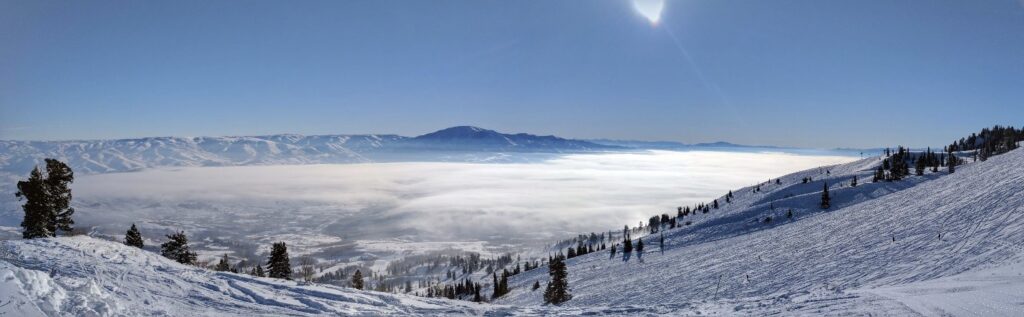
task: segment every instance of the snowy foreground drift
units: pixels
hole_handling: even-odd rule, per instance
[[[605,314],[617,315],[633,313],[651,314],[656,311],[649,308],[615,307],[562,308],[558,307],[515,307],[363,291],[326,285],[306,285],[295,282],[208,270],[180,264],[154,253],[112,242],[83,236],[44,239],[3,241],[0,245],[0,316],[180,316],[329,315],[374,316],[390,315],[413,316],[515,316]]]

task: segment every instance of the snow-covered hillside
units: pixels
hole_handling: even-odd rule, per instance
[[[944,170],[893,182],[870,183],[872,171],[880,162],[877,157],[828,168],[810,170],[781,177],[781,184],[765,183],[757,193],[750,187],[734,191],[736,197],[728,205],[720,198],[723,208],[685,218],[694,224],[665,232],[665,253],[660,253],[657,235],[644,238],[647,252],[640,258],[611,258],[606,250],[567,260],[570,284],[574,298],[565,305],[576,306],[620,304],[661,305],[669,303],[737,302],[737,312],[753,313],[804,311],[810,306],[823,306],[821,312],[887,312],[912,310],[930,315],[954,312],[985,315],[1024,311],[1024,305],[1012,296],[981,296],[988,293],[1022,294],[1024,280],[1017,276],[1002,283],[993,282],[991,276],[1012,276],[1023,267],[1018,263],[1024,245],[1024,151],[1018,150],[985,161],[962,166],[952,175]],[[515,305],[538,305],[543,303],[540,291],[529,291],[534,281],[547,282],[546,270],[533,270],[511,278],[512,293],[497,302]],[[832,208],[824,211],[818,207],[824,180],[830,185]],[[904,303],[923,292],[914,289],[942,290],[946,293]],[[848,186],[854,174],[860,179],[857,187]],[[814,181],[803,185],[803,177],[814,177]],[[787,220],[786,213],[791,209],[795,217]],[[960,305],[959,311],[941,304]],[[971,281],[958,288],[959,281]],[[942,298],[960,297],[954,302]],[[750,311],[755,306],[768,308]]]
[[[0,242],[0,316],[297,316],[326,315],[339,316],[514,316],[651,315],[677,311],[680,307],[648,307],[624,305],[613,307],[598,305],[587,307],[524,306],[520,307],[417,297],[409,295],[365,291],[319,284],[309,284],[223,272],[217,272],[176,263],[155,253],[126,246],[122,244],[83,236],[27,240],[12,240]]]

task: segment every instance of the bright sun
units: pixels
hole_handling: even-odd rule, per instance
[[[653,24],[658,23],[662,10],[664,7],[664,0],[633,0],[634,6],[638,12],[649,20]]]

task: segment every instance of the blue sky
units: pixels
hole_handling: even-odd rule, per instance
[[[738,143],[817,147],[866,147],[898,143],[912,146],[939,145],[991,124],[1021,125],[1024,117],[1024,0],[819,1],[717,0],[668,0],[659,23],[653,26],[625,0],[465,1],[172,1],[0,1],[0,139],[63,139],[217,135],[375,133],[414,135],[464,123],[509,132],[525,132],[579,138],[608,138],[697,142],[724,140]]]

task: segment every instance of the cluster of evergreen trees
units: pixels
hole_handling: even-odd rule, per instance
[[[973,151],[976,158],[983,161],[992,156],[1004,153],[1015,149],[1019,147],[1019,143],[1024,139],[1024,129],[1018,129],[1011,126],[1004,127],[999,125],[989,128],[982,129],[980,133],[973,133],[969,136],[954,142],[947,147],[948,152],[962,152]]]
[[[483,299],[481,295],[482,285],[478,283],[475,283],[468,279],[464,279],[463,281],[451,284],[442,284],[427,288],[426,297],[436,297],[452,299],[471,300],[475,302],[483,302]]]
[[[58,231],[68,233],[72,231],[74,222],[71,218],[75,209],[70,207],[72,196],[69,185],[74,181],[74,173],[68,165],[55,159],[47,158],[45,162],[45,174],[37,166],[31,171],[28,179],[17,183],[18,191],[14,194],[18,198],[27,200],[23,206],[24,216],[21,226],[23,230],[23,238],[28,239],[58,236]]]

